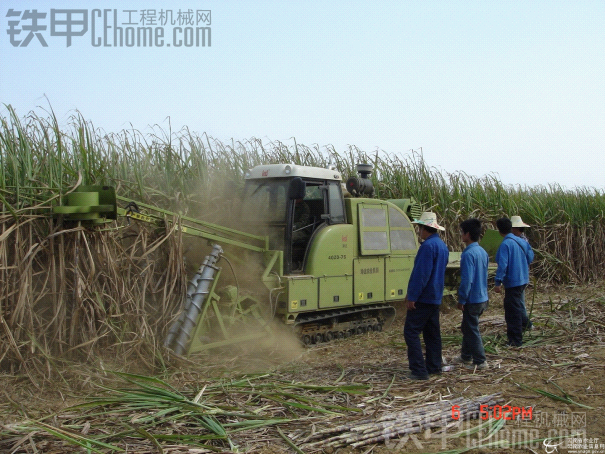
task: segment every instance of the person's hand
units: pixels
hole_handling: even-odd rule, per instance
[[[459,310],[463,311],[464,309],[464,305],[460,303],[458,303],[457,306]]]
[[[494,287],[494,290],[495,292],[500,294],[501,292],[501,285],[498,285]]]
[[[410,301],[408,300],[406,301],[408,310],[411,310],[416,309],[414,301]]]

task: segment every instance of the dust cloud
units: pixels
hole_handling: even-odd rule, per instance
[[[212,334],[205,334],[205,342],[230,341],[229,345],[193,357],[221,355],[224,365],[231,365],[231,369],[243,372],[254,372],[295,359],[306,351],[292,329],[276,317],[277,301],[281,291],[278,284],[271,290],[263,283],[262,278],[265,268],[263,254],[216,240],[209,241],[196,236],[182,235],[185,266],[190,280],[211,250],[210,243],[217,243],[225,250],[217,265],[217,271],[220,275],[215,292],[219,298],[218,307],[226,327],[227,337],[222,331],[214,313],[210,311]],[[218,179],[211,184],[207,183],[196,190],[185,211],[188,217],[219,226],[258,235],[271,234],[262,213],[255,212],[244,206],[240,197],[243,184],[223,179]],[[252,240],[236,235],[221,233],[220,229],[215,229],[218,235],[248,243]],[[274,232],[274,238],[283,237],[283,231]],[[241,303],[237,306],[232,303],[236,300]]]

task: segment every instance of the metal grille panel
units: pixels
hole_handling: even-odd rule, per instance
[[[386,250],[390,247],[388,245],[387,232],[363,232],[364,248],[366,250]]]
[[[411,205],[410,209],[410,216],[413,220],[416,219],[420,219],[422,213],[422,209],[419,203],[415,202]]]
[[[393,227],[409,228],[411,225],[410,221],[397,210],[391,207],[390,206],[389,212],[389,216],[390,226]]]
[[[386,213],[383,208],[368,208],[364,207],[362,211],[362,225],[365,227],[387,227]]]
[[[397,230],[393,230],[390,232],[391,248],[393,250],[416,250],[415,238],[415,234],[411,231]]]

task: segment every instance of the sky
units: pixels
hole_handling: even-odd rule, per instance
[[[77,110],[96,127],[110,133],[133,127],[146,134],[155,125],[176,131],[185,126],[191,131],[206,134],[226,143],[255,137],[267,141],[329,146],[343,152],[352,144],[365,152],[405,156],[420,149],[427,164],[445,172],[461,171],[472,176],[496,175],[504,184],[530,186],[557,184],[568,189],[605,186],[605,10],[604,0],[412,1],[343,1],[183,0],[178,3],[152,0],[99,1],[40,1],[0,0],[0,115],[6,115],[5,105],[11,105],[21,117],[33,110],[42,116],[50,107],[64,125]],[[137,28],[150,27],[154,42],[136,43]],[[178,14],[191,9],[191,21]]]

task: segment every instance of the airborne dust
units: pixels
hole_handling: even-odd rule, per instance
[[[233,315],[237,313],[233,307],[222,302],[235,298],[241,301],[241,308],[248,311],[251,306],[258,308],[261,318],[249,315],[243,323],[236,321],[231,328],[227,328],[228,339],[242,339],[220,350],[222,354],[233,358],[231,364],[234,369],[243,372],[251,372],[265,369],[296,358],[304,352],[304,348],[292,330],[292,326],[288,326],[275,319],[277,304],[281,292],[280,288],[269,289],[262,283],[262,276],[265,270],[262,253],[239,248],[219,241],[211,242],[201,238],[183,235],[184,262],[189,280],[198,269],[211,249],[211,243],[217,243],[222,246],[224,252],[217,265],[220,270],[220,277],[216,291],[220,298],[219,306],[223,314]],[[243,183],[230,180],[216,179],[199,187],[186,208],[187,216],[223,227],[258,235],[271,234],[267,230],[264,214],[244,206],[241,198]],[[215,328],[215,338],[224,339],[219,328]]]

